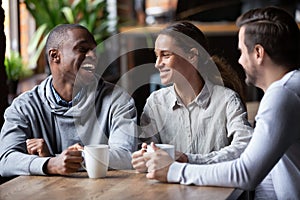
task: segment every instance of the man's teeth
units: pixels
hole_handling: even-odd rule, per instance
[[[86,70],[94,70],[95,68],[95,66],[91,64],[86,64],[81,67],[84,68]]]

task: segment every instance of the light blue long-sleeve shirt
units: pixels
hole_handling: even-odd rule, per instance
[[[295,70],[285,75],[282,79],[273,83],[267,90],[261,102],[256,118],[256,127],[249,145],[239,159],[222,163],[209,165],[194,165],[177,163],[173,163],[170,168],[167,178],[169,182],[179,182],[183,184],[209,185],[231,187],[235,187],[247,190],[253,190],[258,186],[263,189],[265,183],[271,183],[271,190],[265,192],[265,196],[275,196],[279,199],[300,199],[300,70]],[[261,182],[266,176],[268,181]]]

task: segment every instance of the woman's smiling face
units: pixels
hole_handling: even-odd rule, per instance
[[[172,83],[176,83],[176,81],[183,78],[188,71],[188,67],[190,64],[186,58],[188,55],[181,48],[177,46],[176,42],[172,37],[167,35],[162,34],[157,37],[155,44],[155,48],[156,60],[155,66],[159,71],[160,73],[161,83],[165,85]]]

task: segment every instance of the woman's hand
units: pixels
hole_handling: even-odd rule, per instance
[[[144,154],[144,158],[146,161],[146,165],[148,168],[148,172],[146,176],[149,179],[154,179],[158,180],[162,182],[167,182],[167,176],[169,169],[170,166],[174,161],[167,152],[162,150],[157,147],[156,147],[154,143],[151,143],[151,145],[154,150],[154,152],[152,153],[146,153]]]
[[[138,172],[142,173],[147,172],[147,169],[145,160],[143,156],[144,154],[147,150],[147,144],[145,143],[142,144],[142,149],[133,153],[132,156],[132,160],[131,162],[133,166]]]

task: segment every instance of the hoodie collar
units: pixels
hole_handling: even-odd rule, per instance
[[[65,115],[74,117],[79,116],[87,112],[90,112],[91,109],[95,109],[95,96],[98,95],[99,91],[98,90],[102,88],[104,83],[102,79],[99,80],[97,85],[95,84],[83,89],[78,102],[75,103],[74,98],[73,101],[72,107],[66,107],[59,104],[58,103],[55,96],[54,92],[52,91],[52,87],[51,87],[53,79],[51,75],[43,81],[39,86],[39,92],[43,102],[51,111],[52,112],[58,115]]]

